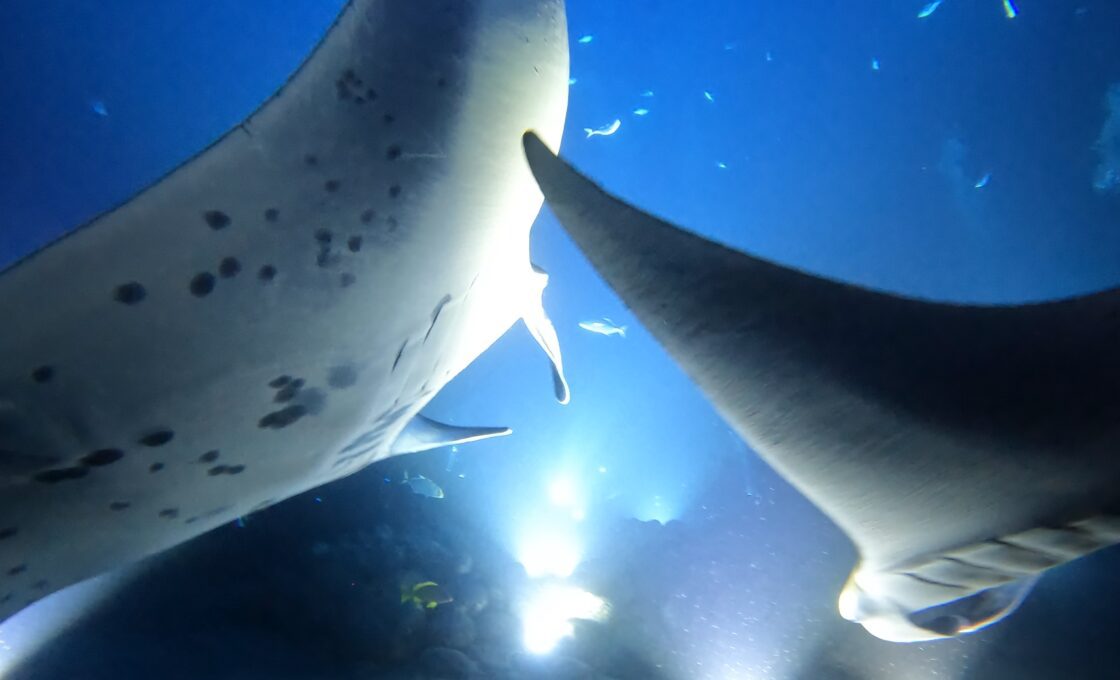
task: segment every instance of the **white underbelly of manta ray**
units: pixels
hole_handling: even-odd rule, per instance
[[[528,232],[542,201],[520,153],[520,132],[539,128],[558,145],[566,109],[568,66],[563,0],[467,0],[455,3],[352,0],[302,68],[269,102],[223,139],[135,198],[0,275],[0,311],[13,321],[0,338],[0,618],[65,585],[184,541],[230,519],[347,474],[388,455],[508,433],[505,428],[449,428],[423,418],[417,412],[451,379],[521,317],[551,358],[557,398],[567,400],[555,334],[539,303],[546,278],[528,263]]]

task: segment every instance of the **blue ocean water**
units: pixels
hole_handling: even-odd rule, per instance
[[[837,616],[834,600],[856,557],[844,536],[743,444],[592,270],[546,209],[533,229],[533,259],[552,275],[544,301],[558,329],[574,397],[566,408],[551,402],[547,369],[525,331],[515,327],[442,392],[425,412],[453,423],[508,423],[512,437],[393,460],[211,534],[170,554],[63,635],[47,621],[40,651],[15,677],[407,677],[426,647],[457,648],[475,660],[491,655],[504,622],[475,617],[469,643],[453,638],[468,626],[437,607],[434,621],[390,618],[352,594],[355,582],[383,594],[411,564],[447,570],[470,552],[478,586],[499,601],[511,567],[542,536],[567,536],[576,569],[611,604],[611,623],[559,650],[568,667],[537,660],[521,668],[524,677],[798,678],[1112,678],[1118,661],[1109,642],[1118,628],[1115,556],[1107,552],[1047,575],[1021,611],[1004,623],[962,640],[907,646],[879,642]],[[568,1],[572,80],[563,155],[611,191],[659,215],[735,247],[816,273],[909,295],[955,301],[1018,302],[1092,291],[1120,282],[1120,45],[1120,5],[1104,0],[1067,3],[1022,0],[1012,20],[997,0],[948,0],[923,19],[921,2]],[[239,122],[274,91],[302,61],[344,4],[339,0],[241,1],[221,4],[9,0],[0,9],[0,79],[4,107],[0,135],[0,266],[12,263],[147,186]],[[440,483],[445,499],[421,501],[395,484],[405,470]],[[588,333],[578,323],[605,318],[628,328],[625,338]],[[619,120],[612,135],[584,135]],[[556,505],[581,516],[556,519]]]

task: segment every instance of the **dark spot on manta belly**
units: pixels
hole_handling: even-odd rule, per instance
[[[399,196],[402,190],[400,185],[395,184],[390,187],[388,192],[390,197],[395,199]]]
[[[111,502],[109,506],[110,510],[117,511],[125,510],[131,506],[131,502],[121,501],[115,501]]]
[[[314,166],[318,164],[318,157],[314,154],[309,153],[304,156],[304,163],[309,166]]]
[[[7,527],[0,530],[0,540],[4,540],[12,537],[18,533],[18,527]]]
[[[322,247],[318,253],[316,261],[318,266],[322,268],[330,267],[338,263],[340,258],[332,253],[329,247]]]
[[[340,188],[341,184],[339,180],[335,179],[329,179],[324,184],[324,188],[327,192],[332,193],[336,192]]]
[[[315,231],[314,237],[316,241],[322,245],[330,245],[333,239],[333,234],[329,229],[321,228]]]
[[[269,413],[260,419],[258,426],[263,429],[282,429],[294,423],[307,414],[309,410],[305,406],[298,404],[293,404],[280,410]]]
[[[264,211],[264,219],[270,223],[274,223],[278,222],[279,218],[279,210],[276,208],[269,208]]]
[[[220,230],[228,227],[231,223],[231,218],[223,212],[218,210],[208,210],[203,215],[205,221],[208,226],[215,230]]]
[[[159,512],[159,517],[167,519],[172,519],[178,517],[180,511],[176,508],[165,508]]]
[[[292,401],[298,393],[300,387],[296,387],[294,382],[288,384],[279,390],[274,397],[274,403],[286,403]]]
[[[35,582],[32,587],[38,590],[42,590],[46,589],[48,585],[48,581],[44,579],[40,579]]]
[[[174,438],[174,432],[170,430],[157,430],[141,437],[138,441],[142,445],[150,447],[157,447],[165,445]]]
[[[352,366],[342,365],[333,367],[329,370],[327,380],[329,386],[334,389],[344,389],[352,386],[357,383],[358,375],[357,370]]]
[[[349,238],[347,242],[347,247],[351,252],[356,253],[360,251],[361,249],[363,238],[359,235],[354,235]]]
[[[192,295],[199,298],[207,296],[213,291],[216,281],[214,275],[208,272],[200,272],[190,280],[189,289]]]
[[[164,464],[160,462],[154,462],[149,467],[149,473],[153,473],[161,471],[164,468]]]
[[[7,573],[12,576],[18,575],[24,573],[27,569],[26,564],[19,564],[9,569]]]
[[[48,484],[54,484],[63,481],[84,478],[88,473],[88,468],[84,467],[68,467],[70,468],[53,469],[44,471],[39,473],[34,476],[35,481]]]
[[[55,372],[54,368],[48,365],[44,365],[36,368],[31,372],[31,377],[34,382],[41,384],[49,382],[53,379]]]
[[[226,257],[219,263],[219,275],[223,278],[229,279],[234,277],[239,274],[242,268],[240,263],[235,257]]]
[[[347,288],[351,286],[356,281],[356,277],[351,273],[347,272],[341,274],[339,278],[339,283],[342,288]]]
[[[133,281],[118,286],[114,291],[114,299],[118,302],[128,305],[134,305],[142,301],[146,296],[146,290],[140,283]]]
[[[387,113],[383,115],[383,122],[387,125],[391,125],[395,121],[395,117],[391,114]]]
[[[365,209],[360,215],[360,220],[363,224],[367,224],[371,223],[374,218],[376,214],[373,209]]]
[[[204,453],[199,457],[199,461],[203,463],[210,463],[216,461],[219,457],[221,453],[217,450],[211,450]]]
[[[239,474],[245,470],[245,465],[233,465],[229,466],[225,465],[218,465],[208,470],[208,474],[211,476],[216,476],[224,474],[233,475]]]
[[[277,269],[271,265],[263,265],[258,272],[258,279],[264,282],[271,282],[276,277]]]
[[[386,158],[391,161],[396,160],[401,157],[402,153],[402,148],[398,145],[391,145],[386,152]]]
[[[83,465],[90,466],[105,466],[119,461],[124,455],[122,450],[108,448],[110,449],[100,449],[92,452],[82,457],[80,461]]]

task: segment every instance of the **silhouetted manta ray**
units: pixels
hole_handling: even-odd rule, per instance
[[[526,128],[541,126],[552,143],[559,143],[566,111],[568,62],[563,0],[461,0],[456,2],[352,0],[296,74],[261,108],[215,144],[127,202],[0,274],[0,497],[0,618],[70,583],[176,544],[231,519],[350,473],[386,456],[509,433],[509,429],[452,427],[426,419],[418,411],[448,382],[521,317],[553,361],[556,397],[567,400],[555,332],[540,303],[546,276],[529,265],[529,229],[543,201],[524,163],[519,137]]]
[[[1040,571],[1120,541],[1120,288],[1041,304],[973,307],[908,298],[821,278],[735,251],[648,215],[607,194],[556,157],[534,134],[524,138],[528,160],[552,210],[595,268],[747,442],[846,532],[858,548],[861,560],[840,597],[840,613],[885,640],[915,641],[955,635],[989,624],[1012,611]]]

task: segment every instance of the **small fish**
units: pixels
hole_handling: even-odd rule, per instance
[[[588,128],[584,128],[584,130],[588,139],[594,136],[610,136],[616,133],[621,126],[621,119],[617,119],[610,124],[596,129]]]
[[[415,584],[410,588],[401,586],[401,604],[411,603],[419,609],[424,610],[434,609],[440,605],[452,602],[453,598],[434,581],[426,581]]]
[[[773,57],[772,52],[768,50],[765,54],[765,59],[768,63],[773,61]]]
[[[872,59],[871,64],[871,68],[875,71],[879,71],[880,69],[880,63],[878,59]]]
[[[725,162],[719,161],[720,162],[716,162],[716,167],[720,169],[725,170],[729,167],[727,165]]]
[[[91,102],[91,110],[97,115],[103,117],[107,117],[109,114],[107,107],[104,101],[100,100],[95,100]]]
[[[710,91],[705,91],[704,90],[703,95],[706,100],[710,102],[714,102],[714,97]]]
[[[1015,18],[1018,14],[1017,8],[1012,0],[1003,0],[1003,6],[1005,14],[1007,18],[1011,19]]]
[[[643,97],[647,97],[648,98],[653,97],[655,96],[654,91],[648,89],[641,93],[642,98]]]
[[[406,471],[403,484],[407,485],[414,494],[430,498],[439,499],[444,499],[444,492],[441,487],[431,480],[421,475],[409,476]]]
[[[989,184],[991,177],[991,173],[986,173],[976,181],[973,188],[980,189],[985,187]]]
[[[918,18],[927,18],[935,12],[942,3],[943,0],[934,0],[923,7],[923,8],[917,15]]]
[[[649,114],[649,109],[645,108],[637,108],[633,110],[633,114],[637,116],[645,116]]]
[[[588,34],[580,37],[577,42],[580,44],[588,44],[592,42],[595,36]]]
[[[578,323],[579,327],[590,332],[606,336],[617,335],[624,338],[626,337],[626,326],[620,326],[616,324],[608,318],[604,317],[601,321],[597,320],[593,321],[582,321]]]

